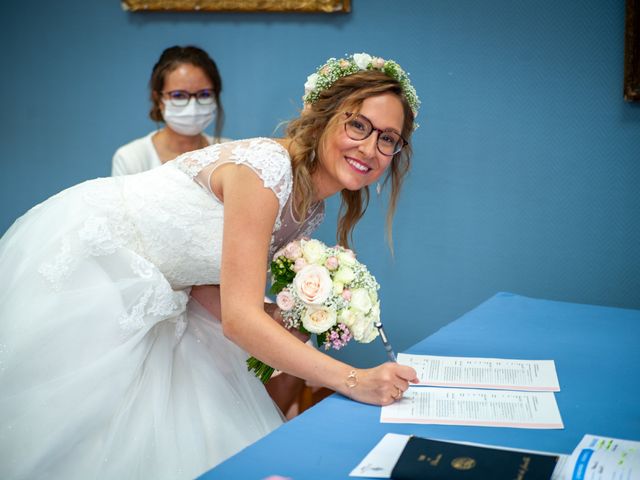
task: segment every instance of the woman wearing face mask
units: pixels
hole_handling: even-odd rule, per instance
[[[192,46],[173,46],[165,50],[153,68],[150,83],[152,107],[149,114],[152,120],[165,123],[164,127],[119,148],[114,155],[112,165],[112,176],[124,175],[142,172],[160,165],[183,153],[205,147],[226,140],[220,137],[224,117],[224,113],[220,98],[222,83],[216,64],[203,49]],[[207,135],[204,130],[214,123],[214,137]]]

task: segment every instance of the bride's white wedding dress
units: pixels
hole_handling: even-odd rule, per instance
[[[290,201],[292,181],[290,159],[285,149],[270,139],[254,139],[216,145],[185,155],[151,171],[130,176],[92,180],[63,191],[34,208],[17,220],[0,241],[0,478],[129,479],[185,479],[197,476],[280,425],[283,419],[259,381],[245,368],[247,354],[223,336],[220,323],[189,296],[190,285],[219,283],[223,212],[223,205],[206,187],[210,173],[221,164],[232,162],[250,167],[277,196],[280,210],[272,238],[271,253],[297,237],[309,235],[323,218],[324,206],[319,202],[305,221],[299,223],[293,218]]]

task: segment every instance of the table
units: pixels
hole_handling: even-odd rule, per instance
[[[354,402],[338,394],[333,395],[203,475],[202,479],[262,479],[274,474],[298,480],[317,479],[347,479],[349,473],[387,432],[563,453],[570,453],[585,433],[640,441],[640,311],[533,299],[509,293],[499,293],[465,315],[408,349],[406,353],[457,356],[555,360],[561,391],[555,394],[565,428],[561,430],[536,430],[505,428],[434,425],[384,424],[379,423],[380,408]]]

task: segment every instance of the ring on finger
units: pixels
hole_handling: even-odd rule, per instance
[[[398,387],[396,385],[396,391],[397,389],[396,395],[393,395],[393,398],[397,400],[401,398],[403,394],[402,390]]]

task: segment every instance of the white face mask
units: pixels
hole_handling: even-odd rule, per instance
[[[200,105],[193,96],[185,107],[176,107],[168,100],[163,100],[164,106],[163,118],[166,123],[171,129],[180,134],[185,135],[192,136],[200,134],[203,130],[213,122],[217,106],[215,102],[208,105]]]

